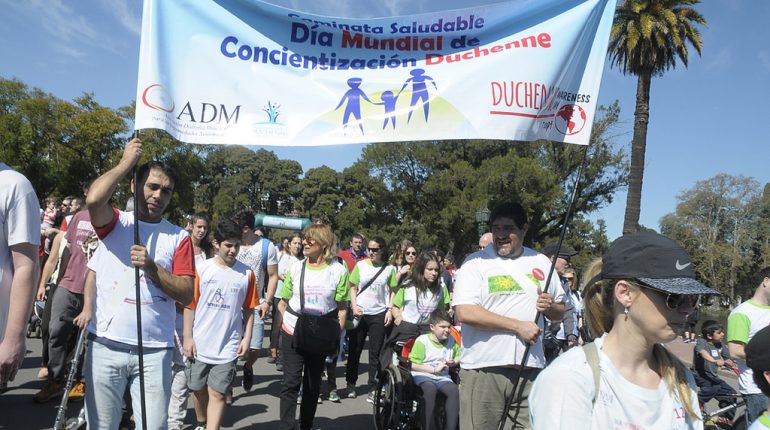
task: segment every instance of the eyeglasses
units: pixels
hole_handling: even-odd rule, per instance
[[[368,250],[369,252],[374,253],[381,251],[379,247],[375,248],[369,247]]]
[[[305,240],[308,244],[312,244],[316,242],[316,240],[311,237],[307,236],[304,236],[303,239],[304,242]]]
[[[410,251],[406,251],[408,252],[405,252],[405,255],[411,256],[415,256],[417,255],[416,251],[414,252]]]

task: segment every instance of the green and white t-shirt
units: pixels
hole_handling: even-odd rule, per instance
[[[759,330],[770,325],[770,306],[761,305],[751,299],[742,303],[731,312],[728,318],[728,324],[726,337],[727,341],[747,345],[749,341]],[[740,372],[739,379],[739,391],[743,394],[757,394],[762,392],[753,381],[753,373],[751,369],[747,367],[745,360],[737,359],[735,360]]]
[[[295,312],[300,313],[300,281],[303,264],[306,268],[304,278],[304,290],[305,296],[304,313],[319,315],[327,314],[336,309],[338,302],[345,302],[349,300],[348,272],[343,265],[335,261],[330,264],[312,265],[306,260],[296,262],[287,273],[281,291],[281,296],[285,301],[288,297],[289,307]],[[292,335],[298,318],[288,311],[284,313],[282,327],[288,334]]]
[[[412,363],[421,364],[437,367],[442,363],[452,359],[459,360],[461,351],[459,345],[455,342],[453,337],[449,336],[445,344],[439,343],[432,334],[423,334],[416,339],[409,355],[409,359]],[[445,369],[438,374],[434,374],[412,370],[412,374],[415,376],[427,377],[431,379],[451,381],[448,370]]]
[[[757,420],[753,422],[747,430],[765,430],[770,429],[770,417],[766,411],[759,416]]]
[[[397,287],[397,273],[395,267],[391,265],[387,265],[383,271],[378,274],[382,267],[382,263],[376,267],[370,259],[366,259],[358,262],[351,273],[348,281],[353,285],[357,286],[359,289],[366,285],[377,275],[376,279],[360,294],[356,295],[356,304],[363,309],[364,314],[369,315],[375,315],[386,311],[390,306],[390,289]]]
[[[415,324],[427,324],[431,313],[438,308],[439,302],[449,306],[450,300],[449,293],[446,287],[442,285],[439,294],[435,294],[429,290],[423,292],[419,292],[410,282],[397,291],[393,298],[393,305],[401,309],[403,321]]]

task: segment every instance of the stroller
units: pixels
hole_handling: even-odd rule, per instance
[[[27,338],[42,338],[42,325],[43,315],[45,307],[46,301],[42,300],[43,301],[35,301],[33,306],[33,310],[31,314],[29,319],[28,324],[26,335]]]

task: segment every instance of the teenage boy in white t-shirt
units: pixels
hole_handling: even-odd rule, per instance
[[[246,265],[236,260],[240,245],[240,229],[236,223],[226,219],[221,221],[215,230],[214,235],[219,245],[214,258],[207,260],[198,267],[193,303],[186,308],[184,314],[184,352],[191,362],[187,369],[188,386],[195,394],[195,408],[198,427],[213,430],[219,429],[225,406],[225,394],[232,383],[236,372],[236,359],[247,354],[251,340],[251,330],[243,330],[253,324],[254,310],[259,302],[256,290],[256,280],[253,271]]]

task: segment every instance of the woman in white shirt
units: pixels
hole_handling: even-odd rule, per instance
[[[282,371],[283,367],[282,362],[279,356],[279,342],[280,328],[282,324],[282,319],[281,314],[278,310],[278,304],[282,298],[280,294],[286,274],[293,265],[299,260],[305,258],[302,254],[302,239],[300,235],[296,233],[289,237],[288,245],[278,257],[278,282],[275,295],[273,300],[271,314],[271,323],[270,346],[271,358],[268,362],[275,363],[277,371]]]
[[[645,231],[621,237],[612,243],[607,253],[587,270],[584,302],[587,322],[591,333],[604,335],[582,348],[574,348],[559,357],[538,375],[529,398],[532,429],[590,429],[623,428],[691,430],[703,428],[693,377],[688,370],[663,344],[674,340],[683,329],[688,312],[692,312],[699,295],[718,294],[696,280],[690,257],[682,247],[672,240],[651,231]]]

